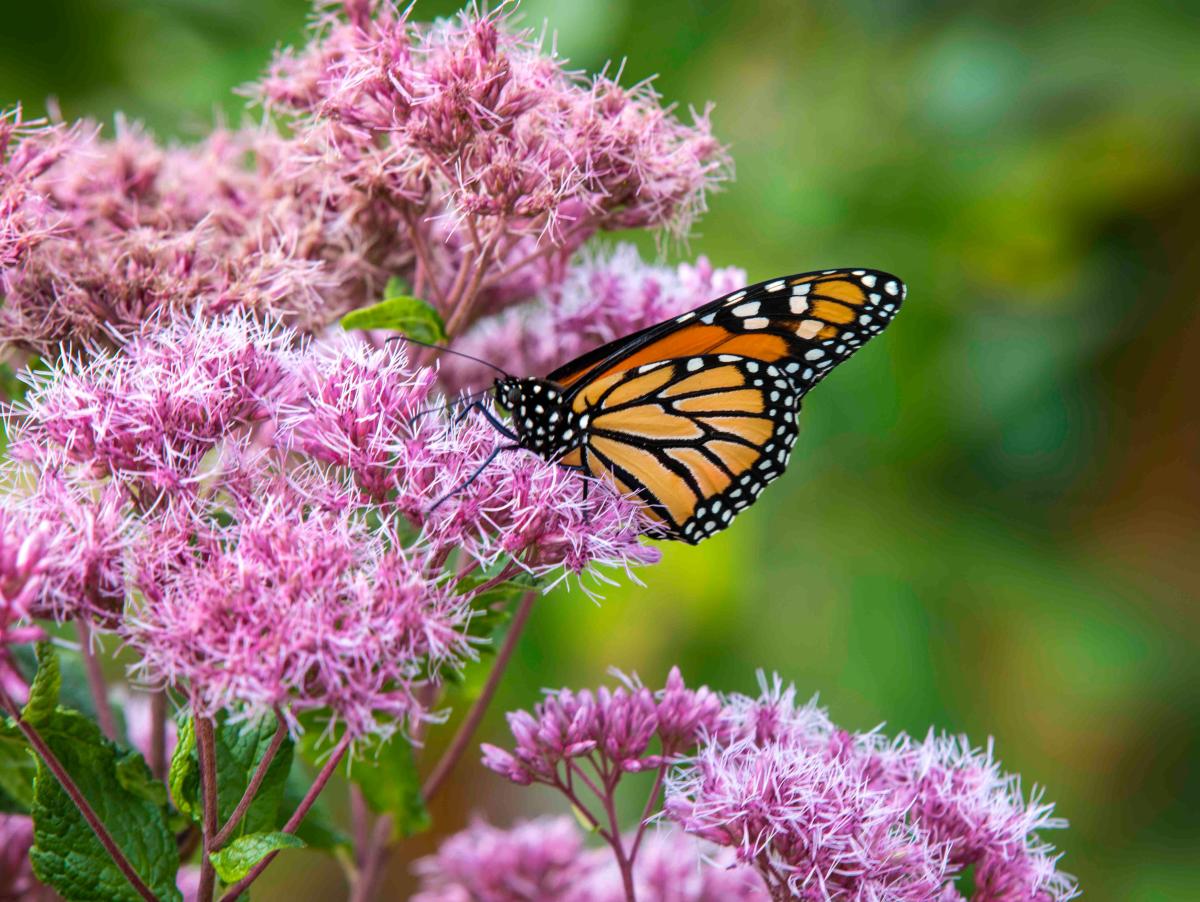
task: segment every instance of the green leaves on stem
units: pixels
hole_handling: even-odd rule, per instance
[[[164,794],[139,753],[121,748],[104,737],[96,724],[83,715],[57,705],[61,679],[56,655],[48,642],[38,646],[38,669],[22,717],[27,729],[33,729],[76,788],[132,869],[158,899],[172,902],[181,898],[174,882],[179,860],[174,836],[168,828]],[[29,807],[33,817],[35,843],[30,855],[36,876],[69,899],[139,900],[143,898],[124,875],[81,810],[40,755],[34,760],[26,747],[26,757],[36,761]],[[15,721],[8,718],[0,728],[0,746],[6,765],[16,757],[15,744],[29,738]]]

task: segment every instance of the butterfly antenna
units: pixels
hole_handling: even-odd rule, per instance
[[[388,338],[385,342],[400,341],[429,348],[464,358],[491,368],[507,378],[512,378],[511,374],[498,366],[484,359],[441,345],[418,340],[406,335],[398,335]]]

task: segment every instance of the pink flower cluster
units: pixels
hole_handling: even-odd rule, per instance
[[[42,557],[45,540],[41,531],[30,531],[7,511],[0,510],[0,691],[11,691],[20,699],[24,694],[24,683],[8,657],[8,646],[37,640],[44,635],[39,628],[29,623],[33,602],[39,590],[44,561]]]
[[[239,316],[175,319],[112,350],[66,356],[36,378],[9,423],[12,463],[0,505],[36,533],[41,551],[37,583],[21,583],[29,553],[0,554],[14,593],[6,608],[5,631],[31,616],[85,617],[118,634],[141,654],[136,672],[146,681],[186,690],[199,714],[226,708],[281,709],[293,721],[306,710],[323,710],[357,736],[381,735],[428,716],[419,686],[474,655],[468,627],[488,586],[518,574],[582,573],[604,565],[626,568],[655,559],[638,538],[645,525],[638,506],[598,484],[584,503],[582,479],[526,452],[506,452],[465,491],[452,492],[503,440],[479,415],[452,422],[432,389],[434,371],[410,369],[399,345],[378,349],[348,336],[317,344],[298,343],[293,333]]]
[[[578,827],[570,818],[546,818],[518,823],[506,831],[479,821],[444,842],[435,855],[419,860],[414,867],[422,879],[422,888],[414,897],[414,902],[623,902],[628,897],[612,857],[604,850],[586,850]],[[634,873],[636,896],[642,902],[766,902],[768,897],[754,871],[735,863],[730,853],[697,841],[676,831],[665,830],[649,833]]]
[[[298,127],[312,163],[340,175],[348,190],[388,198],[390,214],[407,226],[417,260],[413,282],[453,313],[450,329],[560,279],[571,253],[599,229],[669,227],[681,234],[704,205],[705,192],[728,175],[729,160],[710,132],[706,114],[696,114],[690,127],[679,122],[646,84],[624,89],[606,73],[587,80],[570,71],[529,32],[514,29],[507,11],[479,14],[476,8],[429,26],[411,22],[389,3],[361,2],[319,19],[316,38],[306,49],[279,53],[267,76],[250,91]]]
[[[706,192],[729,174],[728,158],[710,133],[706,114],[683,125],[645,84],[626,89],[605,74],[585,81],[502,13],[463,12],[457,19],[428,26],[411,22],[390,3],[353,3],[337,14],[322,6],[310,45],[279,54],[260,83],[249,88],[272,114],[259,126],[215,131],[195,146],[162,146],[141,128],[118,120],[114,138],[104,138],[93,122],[66,126],[22,121],[19,109],[0,116],[0,296],[0,338],[47,356],[63,345],[130,335],[162,311],[201,311],[210,316],[240,309],[316,332],[347,310],[374,301],[390,276],[401,276],[440,306],[454,334],[480,314],[529,297],[563,277],[571,253],[600,228],[667,227],[681,233],[703,206]]]
[[[972,902],[1058,902],[1077,895],[1073,879],[1057,870],[1054,851],[1038,837],[1039,831],[1065,826],[1038,797],[1025,801],[1016,776],[1003,774],[991,753],[974,750],[965,739],[933,736],[920,741],[902,735],[890,741],[878,733],[852,734],[837,728],[816,704],[797,705],[794,687],[764,680],[758,698],[686,689],[676,668],[662,691],[654,693],[632,680],[615,690],[550,692],[533,713],[515,712],[508,716],[516,745],[512,753],[484,744],[484,764],[522,786],[537,782],[555,788],[613,849],[617,873],[643,873],[648,864],[637,855],[645,826],[659,814],[686,831],[733,854],[737,862],[759,875],[762,898],[896,902],[965,901],[956,881],[966,870],[973,871]],[[658,767],[665,776],[666,799],[659,813],[656,782],[631,842],[620,836],[614,817],[615,787],[622,773]],[[445,851],[438,856],[440,873],[455,872],[461,884],[471,870]],[[600,800],[604,814],[595,814],[585,802],[586,792]],[[541,873],[553,873],[535,856],[521,858]],[[506,849],[525,841],[514,834],[499,845]],[[655,735],[660,743],[655,755],[649,747]],[[495,874],[513,873],[497,863]]]
[[[585,761],[594,766],[603,781],[616,783],[621,774],[663,767],[679,754],[694,747],[701,737],[716,729],[722,709],[718,696],[705,687],[688,690],[677,667],[672,669],[664,689],[655,693],[633,678],[623,678],[623,684],[614,689],[549,691],[533,712],[518,711],[508,714],[508,723],[517,745],[511,753],[489,744],[483,746],[485,766],[519,784],[543,783],[569,793],[579,764]],[[657,753],[647,754],[653,740],[658,739]]]
[[[989,751],[974,750],[965,739],[930,736],[920,742],[902,734],[890,742],[878,733],[850,734],[835,727],[815,704],[796,706],[794,689],[774,680],[757,699],[734,695],[727,700],[721,729],[668,778],[665,816],[692,834],[737,851],[738,860],[754,866],[776,897],[819,900],[963,900],[955,881],[968,867],[974,867],[972,901],[987,902],[1066,900],[1077,895],[1073,879],[1058,871],[1052,850],[1038,838],[1038,831],[1065,826],[1040,799],[1023,800],[1017,777],[1003,774]]]

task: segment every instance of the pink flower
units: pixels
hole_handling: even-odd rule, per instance
[[[172,563],[152,559],[139,578],[147,600],[126,624],[127,641],[143,656],[136,669],[145,680],[186,688],[197,713],[209,715],[221,709],[282,710],[293,720],[307,710],[325,710],[353,736],[382,735],[428,716],[413,687],[443,666],[452,666],[472,653],[464,630],[470,613],[463,598],[427,576],[420,550],[404,552],[393,537],[371,530],[351,512],[328,511],[310,504],[304,493],[287,484],[259,484],[257,498],[240,499],[234,525],[216,532],[208,544]]]
[[[596,865],[586,855],[580,833],[570,818],[544,818],[517,824],[505,831],[477,819],[466,829],[444,841],[435,855],[418,860],[413,868],[421,878],[421,889],[414,897],[414,902],[566,902],[577,889],[578,882]]]
[[[613,859],[605,850],[586,850],[577,825],[566,817],[519,822],[507,831],[479,821],[443,842],[436,854],[416,861],[415,868],[422,885],[413,902],[623,902],[626,896],[621,877]],[[672,829],[648,834],[634,874],[637,897],[642,902],[767,902],[768,896],[754,871],[736,865],[728,853],[708,846]]]
[[[4,505],[42,537],[40,575],[28,609],[33,616],[64,620],[79,615],[95,618],[111,626],[123,609],[126,588],[124,565],[131,537],[127,507],[123,493],[114,485],[96,486],[71,482],[54,472],[47,472],[27,494],[12,494],[3,498]]]
[[[63,357],[53,369],[37,375],[14,424],[11,455],[45,469],[69,467],[88,477],[115,477],[144,510],[161,501],[160,496],[190,489],[199,476],[202,461],[219,443],[272,416],[287,367],[286,347],[291,337],[286,331],[263,328],[244,316],[217,320],[196,318],[166,323],[160,330],[134,339],[119,351],[99,352],[88,358]]]
[[[443,547],[455,547],[484,566],[506,559],[519,559],[527,571],[543,576],[559,570],[562,575],[590,572],[599,581],[601,566],[623,569],[656,562],[660,553],[638,538],[652,526],[639,503],[622,496],[606,481],[593,480],[585,492],[585,478],[523,450],[503,451],[479,469],[506,440],[482,416],[474,415],[455,423],[431,417],[421,418],[412,434],[398,439],[395,448],[396,507],[414,523],[422,526],[428,539]]]
[[[760,878],[752,868],[738,863],[730,850],[718,848],[674,829],[664,828],[646,834],[634,866],[634,883],[638,902],[768,902],[769,896]],[[611,856],[602,851],[591,852],[592,860],[603,860],[583,882],[577,893],[575,902],[624,902],[626,896],[619,872]]]
[[[18,698],[24,698],[25,684],[9,657],[8,646],[35,641],[44,637],[42,630],[30,622],[33,605],[39,591],[44,563],[45,536],[42,531],[19,521],[8,511],[0,509],[0,689]]]
[[[39,882],[34,874],[29,855],[34,840],[32,819],[26,815],[0,814],[0,899],[28,902],[51,902],[60,898],[50,888]]]
[[[955,878],[974,866],[974,902],[999,902],[1011,899],[1053,902],[1077,895],[1074,879],[1058,871],[1051,848],[1038,838],[1038,831],[1064,826],[1040,800],[1023,801],[1016,777],[1003,774],[988,752],[979,754],[962,738],[929,738],[919,743],[902,734],[890,743],[880,733],[852,734],[837,729],[816,705],[796,706],[794,689],[774,678],[756,699],[738,695],[727,698],[721,729],[709,736],[695,756],[673,772],[667,782],[666,816],[688,832],[737,851],[738,859],[754,866],[772,890],[805,899],[960,900]]]
[[[507,14],[468,12],[430,26],[413,23],[388,4],[322,16],[309,47],[279,54],[261,83],[252,89],[271,110],[287,115],[309,154],[341,178],[340,193],[386,198],[390,216],[399,215],[416,257],[415,284],[452,314],[461,303],[473,308],[451,318],[453,326],[512,302],[561,277],[564,262],[586,238],[600,229],[667,226],[682,234],[703,205],[706,191],[728,176],[728,158],[710,133],[707,114],[696,114],[688,127],[663,108],[647,83],[626,90],[604,74],[588,82],[570,72],[528,32],[514,31]]]
[[[483,747],[485,766],[521,785],[538,782],[564,789],[569,783],[573,759],[590,757],[614,775],[659,767],[672,756],[694,747],[697,741],[717,724],[720,711],[715,695],[705,687],[688,691],[677,668],[672,669],[665,689],[653,694],[634,677],[619,676],[624,684],[614,689],[548,691],[532,713],[524,711],[509,712],[508,721],[516,746],[511,753],[485,743]],[[659,747],[656,754],[646,754],[656,737]]]
[[[295,402],[283,413],[278,441],[323,463],[348,468],[358,485],[373,501],[383,501],[397,486],[396,448],[409,434],[408,424],[416,414],[427,412],[438,403],[429,395],[436,375],[433,369],[411,370],[400,343],[395,343],[379,351],[362,342],[346,337],[336,342],[316,346],[299,362]]]

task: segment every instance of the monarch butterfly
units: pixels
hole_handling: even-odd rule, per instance
[[[490,421],[515,443],[495,451],[522,448],[591,476],[607,478],[622,492],[640,499],[657,526],[654,534],[695,544],[728,526],[786,467],[796,436],[801,401],[808,391],[890,322],[907,292],[901,280],[885,272],[863,269],[841,269],[792,275],[761,282],[720,297],[688,313],[603,345],[541,378],[497,378],[492,389],[496,399],[511,412],[511,430],[483,408]]]

